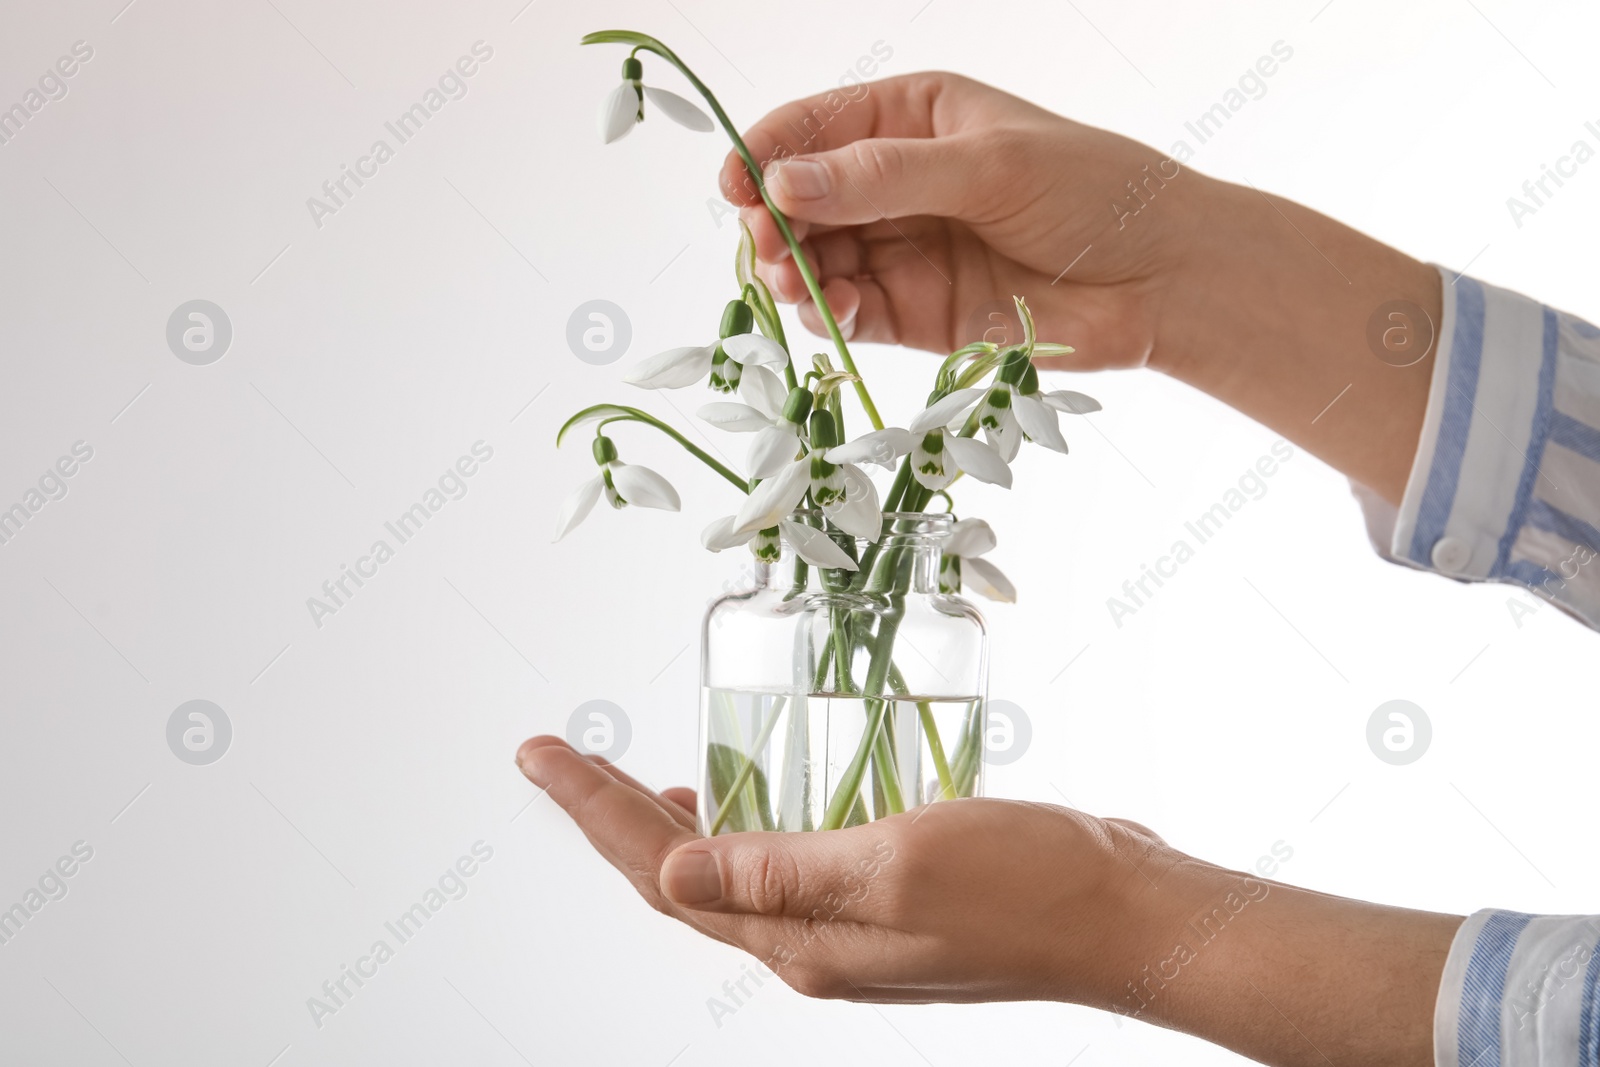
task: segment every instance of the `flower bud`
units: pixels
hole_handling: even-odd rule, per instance
[[[816,410],[810,414],[809,431],[810,442],[812,450],[823,450],[835,447],[838,443],[836,432],[836,423],[831,413],[826,410]]]
[[[618,459],[618,452],[612,440],[604,435],[595,437],[592,447],[593,457],[601,467]]]
[[[812,410],[813,398],[809,390],[798,387],[790,391],[786,399],[781,414],[784,419],[796,425],[803,424]]]
[[[753,312],[743,300],[731,300],[726,306],[723,314],[719,336],[724,339],[734,335],[751,333],[753,326]]]

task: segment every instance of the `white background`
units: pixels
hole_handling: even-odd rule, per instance
[[[637,357],[710,336],[726,296],[735,228],[707,208],[724,143],[656,120],[608,149],[595,136],[595,107],[615,82],[621,49],[576,47],[581,32],[617,25],[660,35],[708,80],[741,126],[790,98],[830,87],[880,40],[893,51],[882,73],[951,68],[1166,149],[1280,39],[1294,54],[1191,165],[1300,200],[1405,249],[1594,319],[1600,162],[1591,163],[1519,229],[1504,202],[1598,120],[1592,9],[1495,1],[1186,4],[812,3],[779,18],[746,5],[678,0],[577,4],[152,0],[9,4],[0,41],[0,106],[10,106],[78,39],[95,55],[0,153],[0,506],[11,506],[78,439],[95,455],[1,552],[0,908],[12,905],[79,839],[95,854],[0,953],[0,1060],[21,1064],[502,1064],[925,1063],[1153,1064],[1234,1062],[1191,1038],[1050,1004],[885,1009],[807,1002],[772,982],[719,1029],[705,1007],[743,959],[652,913],[511,766],[514,747],[592,698],[616,701],[632,719],[631,770],[658,786],[693,776],[699,613],[741,564],[697,548],[699,527],[733,507],[728,488],[641,434],[618,433],[625,457],[656,465],[682,489],[685,514],[602,510],[567,543],[548,544],[555,506],[593,467],[580,447],[557,455],[552,431],[569,411],[606,398],[674,411],[619,381]],[[1600,911],[1593,850],[1582,846],[1595,742],[1594,636],[1547,607],[1515,623],[1505,587],[1469,588],[1379,562],[1340,477],[1301,453],[1139,613],[1115,627],[1104,602],[1268,450],[1274,436],[1191,391],[1148,373],[1050,379],[1100,396],[1105,412],[1069,425],[1070,458],[1025,451],[1017,491],[967,489],[963,506],[992,520],[1022,603],[993,609],[992,694],[1027,709],[1035,740],[1020,762],[991,772],[989,791],[1139,819],[1191,854],[1241,867],[1285,841],[1289,882],[1429,910]],[[338,614],[314,626],[305,603],[480,438],[494,457]],[[494,57],[338,214],[315,226],[305,203],[480,38]],[[305,1003],[479,839],[494,857],[339,1013],[315,1027]],[[164,342],[168,314],[195,297],[221,304],[235,328],[231,350],[210,367],[180,363]],[[195,697],[216,701],[233,723],[232,748],[209,767],[180,763],[164,740],[168,715]],[[1420,762],[1393,768],[1367,750],[1367,716],[1394,697],[1426,708],[1435,739]],[[610,367],[580,363],[564,342],[570,311],[598,297],[627,309],[633,347]],[[928,357],[857,346],[887,412],[903,419],[927,387]],[[657,62],[646,76],[683,89]]]

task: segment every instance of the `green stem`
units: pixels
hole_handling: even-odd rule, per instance
[[[930,703],[924,700],[916,702],[920,719],[929,746],[930,752],[940,786],[940,799],[949,799],[956,796],[954,781]],[[898,694],[909,695],[909,690],[899,669],[893,666],[890,676],[891,683]]]
[[[612,413],[602,417],[602,424],[619,421],[635,421],[650,425],[673,439],[691,454],[745,493],[751,492],[752,484],[687,439],[684,435],[669,425],[641,410],[621,405],[603,403],[586,408],[573,415],[558,431],[556,443],[559,449],[566,434],[575,426],[601,412]]]
[[[879,729],[874,747],[873,760],[875,774],[882,791],[886,807],[890,814],[899,814],[906,810],[895,762],[886,731]]]
[[[882,698],[892,660],[892,649],[904,607],[897,604],[882,616],[881,627],[872,644],[872,652],[863,691],[868,698],[868,714],[861,742],[827,807],[821,829],[836,829],[843,825],[850,812],[861,786],[867,761],[876,743],[889,702]]]
[[[785,240],[845,369],[855,374],[857,369],[821,287],[784,214],[771,199],[759,166],[744,141],[711,91],[671,49],[653,37],[631,31],[609,30],[587,34],[582,39],[581,44],[620,43],[633,45],[635,52],[642,50],[655,53],[678,69],[708,104],[746,166],[770,214]],[[874,429],[883,429],[884,425],[865,385],[858,377],[853,387]],[[792,362],[789,371],[789,385],[794,386]]]
[[[731,813],[734,801],[743,795],[744,788],[753,773],[756,755],[763,750],[782,712],[786,698],[779,695],[775,700],[767,718],[747,754],[745,762],[736,776],[720,809],[710,824],[708,836],[715,836]],[[752,805],[756,802],[751,796],[749,800]]]

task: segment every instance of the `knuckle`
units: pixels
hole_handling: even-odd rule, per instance
[[[894,142],[877,137],[854,142],[849,148],[852,168],[867,184],[880,187],[893,182],[903,174],[903,154]]]
[[[787,857],[769,852],[762,852],[753,857],[747,866],[746,883],[746,892],[752,906],[758,912],[771,915],[783,914],[791,897],[794,867]]]

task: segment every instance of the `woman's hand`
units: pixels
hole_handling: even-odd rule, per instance
[[[1431,1064],[1433,998],[1459,917],[1405,911],[1309,892],[1193,860],[1134,823],[1099,819],[1053,805],[982,799],[941,802],[861,826],[819,833],[738,833],[706,839],[694,830],[692,790],[656,793],[614,767],[580,755],[558,738],[537,737],[522,744],[516,761],[578,824],[595,848],[658,910],[756,957],[759,970],[810,996],[893,1003],[1050,999],[1089,1005],[1178,1028],[1273,1064],[1360,1063],[1369,1067]]]
[[[767,188],[777,206],[790,217],[847,338],[900,344],[943,353],[979,339],[993,324],[984,311],[1005,311],[1013,294],[1026,296],[1047,340],[1071,339],[1082,355],[1078,365],[1129,366],[1144,364],[1158,350],[1159,309],[1171,276],[1195,255],[1193,219],[1207,179],[1188,174],[1147,146],[1052,114],[1017,98],[956,74],[916,74],[870,83],[839,109],[840,91],[785,105],[745,134],[751,153],[766,165]],[[801,302],[801,320],[820,334],[821,323],[787,247],[738,154],[729,153],[720,183],[754,233],[762,275],[780,301]],[[1139,209],[1127,182],[1159,201],[1168,225],[1120,225],[1112,201],[1123,197],[1125,212]]]
[[[614,767],[581,756],[557,738],[539,737],[524,744],[517,756],[522,770],[576,820],[592,843],[656,909],[750,953],[787,984],[809,996],[890,1002],[1057,999],[1110,1007],[1102,992],[1137,968],[1148,927],[1129,920],[1157,900],[1152,886],[1179,857],[1148,832],[1048,805],[992,800],[949,801],[849,829],[823,833],[738,833],[704,839],[694,829],[692,791],[671,790],[660,796]]]
[[[986,339],[1017,342],[1011,297],[1026,297],[1044,340],[1073,345],[1074,355],[1039,361],[1042,367],[1086,370],[1147,365],[1172,375],[1259,420],[1391,501],[1400,502],[1420,435],[1433,366],[1432,354],[1399,367],[1371,347],[1369,323],[1397,300],[1415,309],[1415,331],[1435,341],[1441,329],[1442,285],[1435,269],[1283,197],[1211,179],[1145,145],[1072,121],[962,76],[927,72],[870,83],[841,107],[840,90],[783,106],[745,134],[774,204],[788,216],[846,337],[947,353],[984,337],[999,316],[1012,322]],[[800,303],[801,319],[816,333],[823,328],[797,267],[741,158],[730,152],[719,185],[753,230],[761,275],[779,300]]]

